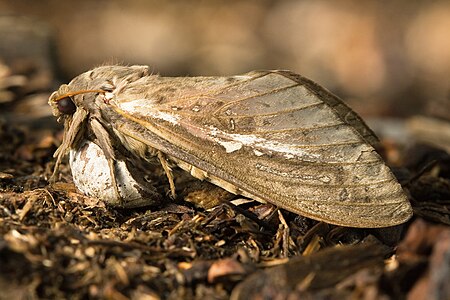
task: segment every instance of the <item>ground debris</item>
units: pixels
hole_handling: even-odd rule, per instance
[[[371,290],[366,289],[376,284],[383,271],[385,258],[392,253],[392,249],[383,245],[367,242],[355,246],[346,246],[332,247],[308,256],[301,256],[293,258],[286,263],[274,268],[257,272],[241,283],[233,292],[231,299],[266,299],[273,298],[288,299],[317,298],[338,299],[355,297],[359,298]]]

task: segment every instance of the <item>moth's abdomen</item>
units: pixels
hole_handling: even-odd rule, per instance
[[[131,166],[127,165],[125,161],[119,159],[115,163],[115,168],[116,183],[113,183],[108,162],[101,148],[93,142],[85,140],[78,149],[71,149],[69,155],[69,161],[74,182],[78,189],[85,194],[89,196],[98,198],[104,201],[107,205],[122,207],[136,207],[157,204],[160,200],[160,196],[151,184],[142,180],[144,174],[140,173]],[[117,183],[117,189],[112,185]]]

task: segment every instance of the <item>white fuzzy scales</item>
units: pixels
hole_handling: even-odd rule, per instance
[[[147,186],[140,184],[133,178],[124,161],[116,161],[115,168],[117,185],[120,196],[117,193],[113,185],[108,162],[103,152],[99,146],[94,143],[89,141],[85,141],[78,150],[71,149],[69,155],[69,161],[72,173],[74,183],[80,191],[91,197],[96,197],[111,205],[131,207],[136,206],[141,206],[143,202],[148,204],[148,200],[144,199],[144,190],[150,191],[153,187],[150,184]],[[124,201],[127,203],[122,203]]]

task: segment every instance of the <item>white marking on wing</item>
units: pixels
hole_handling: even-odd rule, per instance
[[[231,153],[238,150],[242,148],[243,144],[239,142],[231,141],[224,141],[219,139],[217,142],[222,145],[227,153]]]
[[[151,104],[151,100],[145,99],[138,99],[131,101],[118,103],[119,108],[132,114],[137,114],[143,116],[160,119],[169,122],[173,124],[179,124],[179,116],[161,111],[155,109],[153,105]]]
[[[256,156],[260,156],[264,155],[264,153],[256,149],[253,149],[253,151]]]
[[[319,154],[310,153],[304,149],[300,149],[291,144],[282,143],[265,139],[252,134],[245,135],[239,134],[229,134],[211,126],[208,134],[211,139],[225,147],[226,152],[229,153],[240,149],[244,146],[252,147],[255,154],[259,156],[263,154],[262,152],[256,149],[264,149],[275,152],[282,153],[286,159],[291,159],[296,157],[300,157],[303,159],[309,159],[313,160],[319,158]]]
[[[231,77],[239,80],[248,80],[253,78],[253,76],[249,75],[236,75]]]

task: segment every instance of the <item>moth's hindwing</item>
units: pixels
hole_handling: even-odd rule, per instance
[[[269,72],[255,72],[233,77],[158,78],[148,77],[131,84],[124,92],[115,99],[116,111],[134,124],[138,124],[141,130],[132,130],[124,123],[115,125],[116,129],[124,134],[148,144],[170,155],[184,168],[202,169],[201,176],[233,192],[269,202],[293,212],[319,220],[339,225],[355,227],[384,227],[404,223],[412,214],[411,207],[399,183],[374,149],[377,139],[360,118],[336,97],[311,81],[290,72],[273,71]],[[146,85],[150,87],[146,93],[133,94],[133,84]]]

